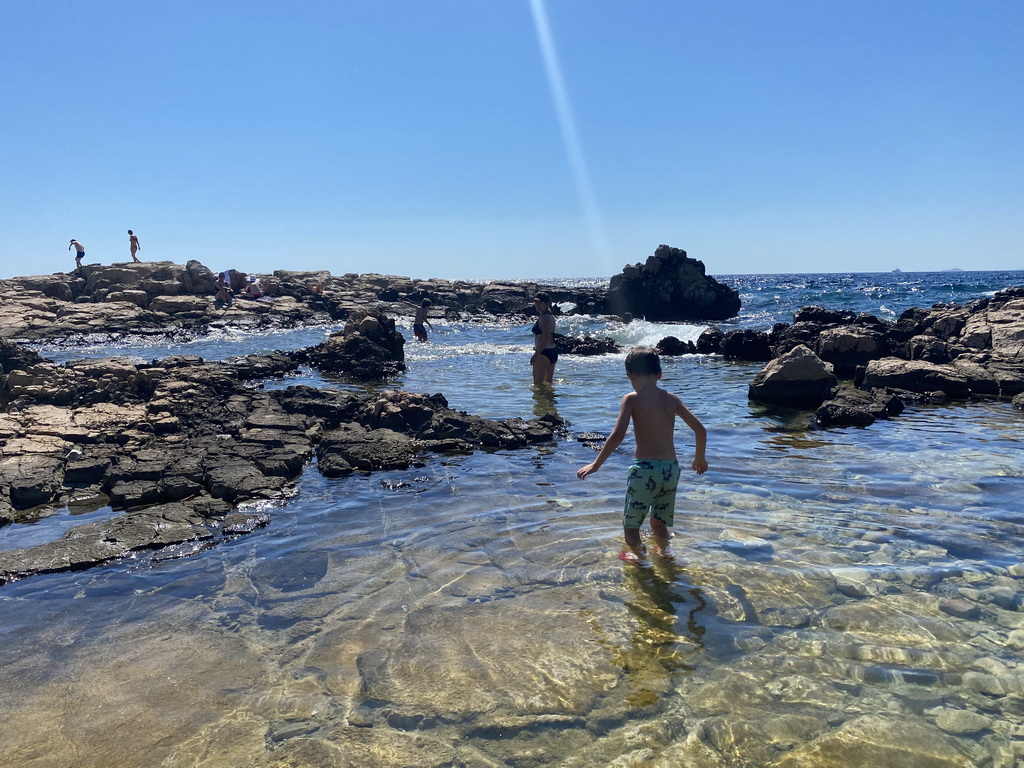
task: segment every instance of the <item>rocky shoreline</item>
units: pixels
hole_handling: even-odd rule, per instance
[[[35,574],[82,568],[175,544],[199,549],[268,524],[257,503],[287,497],[296,478],[315,457],[317,470],[329,477],[422,465],[429,454],[515,448],[553,441],[568,425],[559,418],[489,420],[452,410],[443,396],[393,391],[369,396],[301,386],[269,391],[258,388],[259,381],[291,374],[301,365],[362,380],[386,378],[404,369],[404,340],[390,315],[412,313],[410,302],[427,298],[451,317],[529,316],[532,293],[542,289],[580,313],[598,313],[612,305],[636,307],[642,282],[667,269],[703,276],[683,252],[663,246],[646,264],[627,268],[608,290],[570,290],[530,284],[477,284],[365,275],[280,272],[262,279],[271,301],[239,301],[219,309],[210,300],[216,278],[203,265],[138,264],[83,268],[78,274],[0,281],[0,525],[39,519],[58,509],[97,510],[110,505],[119,515],[71,528],[61,539],[30,548],[0,552],[0,584]],[[1024,410],[1024,288],[1011,288],[970,304],[907,310],[896,322],[815,307],[799,309],[792,324],[778,324],[769,331],[707,329],[694,344],[667,337],[658,346],[662,355],[717,354],[736,360],[768,363],[749,386],[752,402],[813,411],[821,427],[863,425],[898,414],[910,403],[936,403],[976,396],[1011,398]],[[315,347],[210,363],[186,354],[139,365],[118,357],[54,364],[14,341],[108,340],[119,335],[200,335],[220,326],[251,330],[345,321],[345,328]],[[604,354],[618,350],[612,339],[558,337],[559,350],[569,354]],[[613,298],[623,285],[632,286],[631,304]],[[327,286],[322,295],[309,287],[317,283]]]
[[[361,396],[337,390],[297,386],[267,392],[252,385],[259,380],[294,372],[300,362],[330,370],[344,369],[346,354],[365,354],[378,337],[400,337],[384,316],[365,313],[320,347],[212,363],[195,356],[176,356],[140,366],[118,358],[74,361],[59,367],[16,345],[0,341],[0,401],[5,409],[0,415],[0,524],[32,520],[65,506],[82,510],[110,506],[125,513],[106,521],[89,523],[70,529],[60,540],[25,549],[0,552],[0,584],[35,574],[83,568],[144,551],[185,543],[205,545],[267,525],[267,514],[238,511],[239,503],[287,497],[294,481],[315,455],[317,470],[329,477],[422,465],[429,453],[465,453],[481,449],[512,449],[552,440],[566,425],[554,414],[533,419],[488,420],[449,408],[443,395],[426,396],[397,391]]]
[[[793,323],[778,323],[768,331],[749,329],[726,331],[711,326],[693,342],[665,336],[656,346],[662,356],[711,354],[738,361],[767,363],[749,384],[749,399],[764,406],[813,411],[815,424],[822,427],[867,426],[879,419],[894,417],[911,404],[939,404],[976,397],[1010,399],[1019,410],[1024,410],[1024,287],[1010,287],[989,297],[964,304],[937,304],[929,309],[912,307],[891,323],[871,315],[807,306],[794,313]],[[576,339],[559,337],[559,350],[571,354],[595,355],[622,351],[613,339]]]
[[[390,315],[407,315],[425,298],[449,318],[532,315],[532,296],[541,289],[579,313],[630,312],[648,306],[684,317],[729,318],[739,310],[738,292],[705,275],[704,265],[678,249],[662,246],[644,263],[626,267],[607,289],[572,289],[528,283],[481,283],[422,280],[373,274],[333,276],[324,272],[279,271],[259,278],[265,295],[259,299],[213,300],[224,282],[238,291],[250,276],[232,269],[218,277],[198,261],[85,265],[71,273],[0,280],[0,525],[43,518],[57,509],[98,510],[108,506],[124,514],[71,528],[61,539],[30,548],[0,551],[0,584],[32,575],[89,567],[141,551],[186,544],[199,548],[268,524],[266,513],[238,511],[248,502],[282,498],[312,458],[326,477],[421,465],[427,453],[463,453],[481,449],[511,449],[551,440],[567,425],[555,414],[532,419],[488,420],[450,409],[444,396],[393,392],[362,396],[301,386],[263,392],[253,382],[294,372],[300,364],[362,380],[387,378],[404,369],[404,340]],[[343,322],[346,327],[315,347],[214,363],[182,354],[139,366],[124,359],[80,360],[57,366],[18,343],[109,343],[130,335],[185,340],[222,328],[249,331]]]
[[[929,309],[910,308],[894,322],[884,322],[874,316],[807,306],[795,313],[793,324],[777,324],[769,332],[739,331],[712,339],[714,333],[704,334],[696,346],[738,359],[769,362],[750,383],[749,398],[759,403],[815,411],[815,420],[821,427],[862,426],[900,413],[909,404],[960,401],[973,397],[1010,398],[1018,409],[1024,409],[1024,287],[1014,287],[966,304],[938,304]]]
[[[86,265],[74,272],[0,280],[0,338],[23,342],[109,343],[125,336],[157,336],[175,340],[197,337],[222,327],[251,331],[296,327],[344,321],[354,311],[382,310],[390,315],[407,316],[416,311],[407,302],[418,304],[429,298],[434,308],[432,315],[465,320],[513,315],[532,316],[532,296],[545,290],[554,302],[569,307],[568,313],[649,317],[653,320],[720,320],[735,316],[741,307],[737,291],[706,275],[703,262],[689,258],[683,250],[662,245],[642,264],[628,265],[604,288],[575,288],[531,282],[516,283],[425,280],[378,274],[347,274],[336,277],[327,272],[278,270],[270,275],[257,275],[266,295],[257,300],[237,299],[227,306],[213,300],[218,288],[216,274],[197,260],[181,266],[170,262],[121,263],[110,265]],[[226,271],[232,286],[238,289],[250,275],[236,270]]]

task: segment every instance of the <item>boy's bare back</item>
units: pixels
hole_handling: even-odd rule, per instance
[[[654,386],[624,396],[632,420],[635,440],[635,457],[639,459],[662,460],[676,460],[674,437],[675,416],[686,410],[677,396],[658,387]]]
[[[691,466],[698,475],[707,471],[707,463],[705,458],[706,430],[699,420],[691,413],[677,396],[656,386],[661,374],[656,375],[644,375],[628,374],[635,391],[622,397],[619,414],[614,427],[595,461],[580,469],[576,474],[582,479],[596,471],[621,442],[632,421],[636,446],[635,455],[636,459],[659,460],[676,460],[674,441],[675,418],[679,416],[695,434],[695,453]]]

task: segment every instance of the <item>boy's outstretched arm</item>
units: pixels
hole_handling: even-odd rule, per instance
[[[698,475],[707,472],[708,466],[705,455],[706,449],[706,430],[702,423],[686,407],[680,400],[675,412],[693,432],[695,439],[695,448],[694,457],[691,466]]]
[[[621,443],[627,431],[631,415],[631,399],[628,393],[621,401],[619,414],[612,431],[601,448],[595,461],[578,470],[577,475],[581,480],[597,471],[604,462]]]

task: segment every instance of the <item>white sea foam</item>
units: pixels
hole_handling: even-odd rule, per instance
[[[671,336],[685,342],[690,341],[695,342],[704,330],[709,327],[705,324],[667,323],[657,323],[641,320],[635,320],[627,324],[619,323],[612,323],[607,326],[605,335],[610,337],[623,346],[656,346],[662,339]]]

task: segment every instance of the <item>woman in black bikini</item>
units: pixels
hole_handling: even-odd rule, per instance
[[[531,359],[533,374],[534,385],[548,384],[552,382],[554,368],[558,358],[558,353],[555,347],[555,318],[551,311],[550,297],[545,293],[538,293],[533,300],[534,306],[539,316],[532,328],[534,340],[535,351]]]

